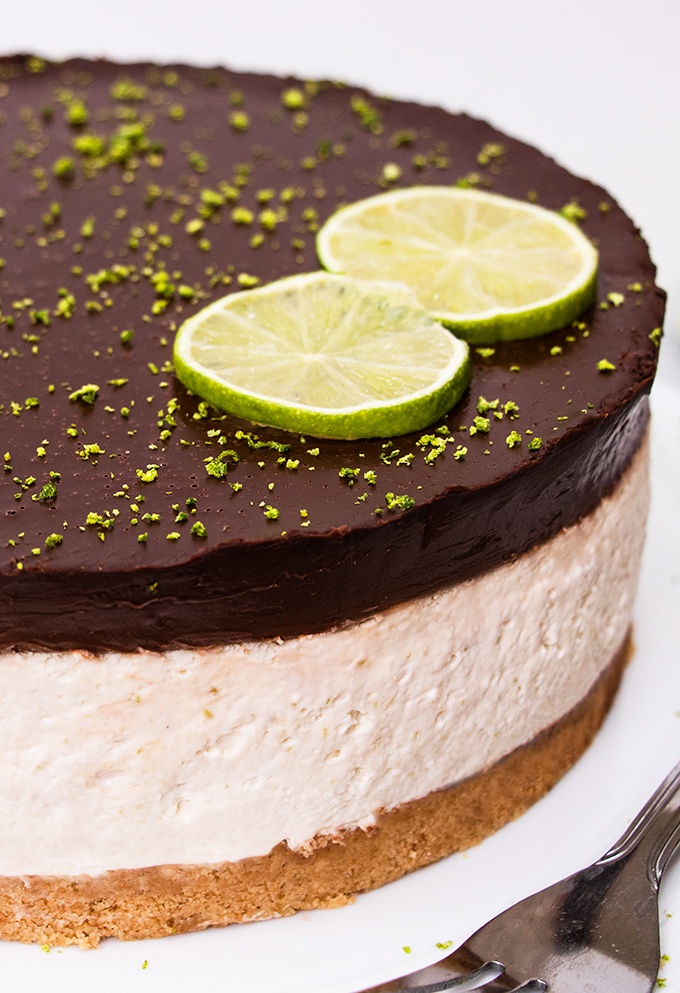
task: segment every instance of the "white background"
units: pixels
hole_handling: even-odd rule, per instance
[[[604,185],[641,227],[659,268],[658,281],[670,294],[656,411],[655,503],[638,616],[638,642],[647,672],[635,661],[619,705],[596,747],[543,805],[469,856],[480,872],[492,860],[500,882],[490,901],[469,900],[480,920],[523,892],[517,875],[502,877],[509,856],[547,860],[536,878],[546,883],[599,852],[600,840],[614,841],[624,810],[629,814],[680,756],[680,675],[680,525],[680,196],[680,4],[675,0],[415,0],[346,0],[342,3],[305,0],[152,0],[31,0],[23,3],[0,0],[0,53],[31,52],[55,59],[76,55],[229,65],[234,68],[291,73],[307,78],[340,78],[395,97],[411,98],[484,117],[503,130],[536,145],[573,171]],[[409,906],[433,893],[426,913],[446,921],[445,874],[454,870],[430,869],[390,888],[391,898],[369,895],[352,908],[223,932],[220,969],[190,972],[217,947],[209,934],[125,948],[125,966],[113,941],[92,954],[71,950],[46,956],[34,949],[0,947],[0,965],[12,991],[142,989],[162,993],[193,987],[199,993],[258,990],[351,993],[359,976],[374,981],[434,958],[433,942],[450,936],[445,925],[429,940]],[[674,907],[677,926],[663,916],[664,949],[678,951],[666,968],[669,990],[680,991],[680,866],[666,885],[664,910]],[[566,858],[555,855],[555,841],[581,831],[585,839]],[[333,954],[332,931],[347,950]],[[415,951],[407,959],[400,947],[408,941]],[[308,949],[301,929],[308,925]],[[287,959],[284,945],[296,950]]]

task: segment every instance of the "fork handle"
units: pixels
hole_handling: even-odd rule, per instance
[[[658,788],[614,846],[608,850],[596,864],[601,865],[620,860],[628,856],[645,840],[644,847],[647,851],[647,868],[651,880],[657,889],[669,860],[680,842],[680,763],[678,763]]]

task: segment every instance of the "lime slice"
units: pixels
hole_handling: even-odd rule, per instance
[[[594,302],[596,293],[597,251],[578,228],[560,215],[536,205],[480,191],[450,187],[419,187],[390,191],[355,203],[334,213],[318,234],[317,249],[324,268],[358,278],[395,281],[408,286],[425,309],[464,339],[478,344],[538,336],[567,324]]]
[[[186,386],[219,408],[255,422],[323,437],[348,439],[400,435],[426,427],[453,407],[470,380],[469,346],[452,335],[422,309],[407,291],[318,272],[282,279],[263,288],[230,295],[210,305],[181,325],[174,344],[174,364],[178,376]]]

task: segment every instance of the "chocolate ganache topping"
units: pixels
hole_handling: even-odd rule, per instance
[[[644,435],[664,303],[645,244],[636,228],[604,190],[565,171],[538,151],[462,114],[374,97],[353,87],[181,66],[124,65],[76,60],[57,65],[24,56],[0,60],[0,414],[3,466],[0,512],[0,646],[97,650],[197,646],[320,631],[481,573],[544,541],[591,510],[621,476]],[[426,431],[389,440],[332,441],[257,427],[211,408],[178,383],[170,363],[174,333],[182,320],[221,295],[316,268],[315,231],[336,208],[385,189],[416,184],[467,184],[565,211],[597,245],[600,253],[598,304],[573,325],[529,341],[475,349],[472,386],[449,415]]]

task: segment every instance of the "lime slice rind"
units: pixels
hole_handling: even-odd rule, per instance
[[[327,270],[358,278],[388,280],[408,286],[423,307],[458,335],[475,344],[534,337],[567,325],[596,301],[598,253],[583,233],[565,217],[537,205],[481,191],[446,187],[421,186],[379,194],[340,209],[326,223],[317,236],[317,253]]]
[[[597,274],[595,270],[586,284],[577,288],[567,296],[559,295],[547,299],[543,305],[529,309],[518,308],[509,312],[491,308],[483,314],[473,316],[465,315],[457,316],[453,322],[448,314],[432,311],[432,315],[455,334],[472,344],[491,344],[501,341],[509,341],[537,337],[567,326],[597,301]]]
[[[262,288],[231,295],[213,303],[183,324],[175,340],[174,363],[178,376],[187,387],[213,405],[255,423],[327,438],[387,437],[420,431],[451,410],[469,384],[471,369],[468,347],[425,312],[401,286],[361,282],[321,272],[285,278]],[[230,329],[236,340],[231,348]]]

